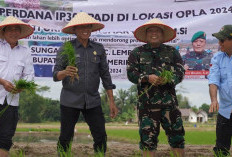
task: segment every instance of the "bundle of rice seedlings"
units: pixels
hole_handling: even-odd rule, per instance
[[[35,92],[36,88],[38,85],[34,83],[36,82],[32,81],[28,81],[24,79],[20,79],[16,81],[15,79],[14,82],[13,80],[15,87],[14,91],[23,90],[27,90],[31,92]]]
[[[15,86],[15,87],[11,93],[12,95],[10,103],[0,112],[0,117],[2,116],[7,109],[11,103],[14,97],[17,92],[18,91],[22,90],[27,91],[31,91],[29,92],[34,93],[36,89],[36,88],[38,85],[33,82],[35,81],[28,81],[24,79],[20,79],[18,80],[14,80],[13,82]]]
[[[173,77],[173,73],[174,72],[163,69],[160,75],[160,78],[161,76],[164,80],[163,84],[170,83],[172,82]]]
[[[163,78],[164,80],[163,84],[162,82],[163,85],[169,83],[171,83],[173,78],[173,72],[171,71],[167,71],[169,70],[162,69],[162,70],[159,77]],[[155,84],[154,82],[153,84],[152,84],[146,89],[145,90],[143,93],[138,96],[138,98],[142,96],[144,94],[148,92]]]
[[[63,52],[62,50],[61,55],[65,55],[67,57],[68,65],[69,66],[71,66],[76,67],[76,71],[78,72],[78,68],[76,64],[75,53],[74,47],[72,46],[71,42],[65,42],[64,45]],[[71,77],[71,83],[73,83],[75,78],[78,80],[79,80],[79,76],[78,73],[75,77]]]

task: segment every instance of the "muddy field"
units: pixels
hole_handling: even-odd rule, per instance
[[[16,133],[14,140],[14,145],[11,150],[11,153],[14,154],[20,150],[24,151],[26,157],[53,157],[57,156],[56,149],[56,145],[58,133],[48,133],[35,133],[31,134],[25,133]],[[139,149],[137,144],[126,143],[121,141],[112,141],[108,140],[108,148],[106,156],[109,157],[137,157],[141,156]],[[91,136],[84,134],[78,134],[75,138],[73,143],[72,150],[74,156],[83,157],[89,157],[93,156],[92,141]],[[212,157],[213,155],[212,151],[213,145],[203,145],[199,146],[193,145],[186,145],[186,157]],[[169,151],[169,145],[159,145],[157,155],[161,157],[166,157],[170,156]]]
[[[14,146],[12,151],[17,151],[15,150],[21,149],[25,151],[25,155],[28,157],[53,157],[57,156],[56,153],[56,147],[55,143],[29,143],[31,144],[25,143],[20,143],[16,142]],[[117,143],[109,143],[108,146],[108,150],[106,156],[109,157],[137,157],[141,156],[139,152],[138,145],[134,144],[123,143],[119,143],[115,142]],[[212,146],[195,146],[187,145],[186,148],[186,157],[212,157],[213,153],[211,152],[212,148]],[[88,157],[93,156],[92,144],[73,144],[72,151],[74,154],[74,156],[83,157]],[[168,145],[160,145],[157,152],[157,155],[161,157],[165,157],[170,156],[169,153],[169,149]]]

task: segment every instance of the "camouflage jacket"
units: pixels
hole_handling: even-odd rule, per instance
[[[213,55],[211,54],[213,53],[208,53],[205,51],[201,54],[196,53],[195,51],[192,51],[182,56],[182,58],[184,62],[184,64],[188,65],[189,69],[187,70],[209,70],[210,66],[210,62]]]
[[[172,47],[167,45],[161,44],[161,46],[157,48],[151,48],[150,44],[145,44],[145,45],[138,47],[133,50],[129,56],[128,60],[127,73],[128,78],[132,83],[137,84],[138,92],[138,109],[142,109],[151,108],[149,109],[158,108],[162,108],[169,107],[174,105],[178,105],[175,89],[176,84],[180,83],[183,80],[185,71],[183,66],[183,62],[181,57],[179,53],[176,49]],[[163,69],[168,70],[173,72],[173,77],[172,82],[164,85],[152,86],[148,81],[148,75],[153,74],[159,76]],[[146,82],[141,82],[142,78]]]

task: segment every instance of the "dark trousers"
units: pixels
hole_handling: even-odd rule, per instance
[[[60,144],[63,148],[65,152],[67,151],[73,138],[75,125],[77,122],[81,111],[83,115],[85,119],[85,120],[89,126],[94,142],[93,147],[94,147],[94,151],[97,152],[101,151],[102,152],[106,152],[106,143],[107,137],[105,129],[105,121],[101,106],[90,109],[80,109],[68,107],[62,105],[60,106],[61,112],[61,131],[59,139],[58,146],[58,148]]]
[[[13,143],[12,144],[12,139],[15,133],[18,120],[18,106],[8,106],[7,102],[5,101],[3,105],[0,104],[0,112],[6,109],[2,115],[0,117],[0,149],[3,149],[9,151]]]
[[[231,113],[230,119],[226,119],[226,118],[219,114],[218,114],[217,118],[216,131],[216,146],[214,148],[214,152],[216,156],[222,156],[220,155],[229,156],[229,152],[231,144],[232,130],[232,115]]]

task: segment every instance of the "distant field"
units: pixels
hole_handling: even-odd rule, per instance
[[[202,124],[197,127],[187,124],[189,125],[185,126],[186,134],[185,136],[186,144],[197,145],[214,145],[215,143],[216,134],[215,130],[215,126],[211,125],[202,125]],[[106,124],[108,139],[115,140],[124,141],[130,143],[138,143],[139,141],[138,127],[137,124],[131,124],[127,125],[115,123],[108,123],[110,124]],[[59,132],[60,128],[60,123],[56,122],[58,123],[39,123],[33,124],[23,123],[19,123],[17,127],[17,132]],[[88,134],[90,134],[88,127],[85,123],[78,123],[76,126],[76,132]],[[165,134],[162,128],[159,137],[159,143],[162,144],[168,144],[166,135]]]

